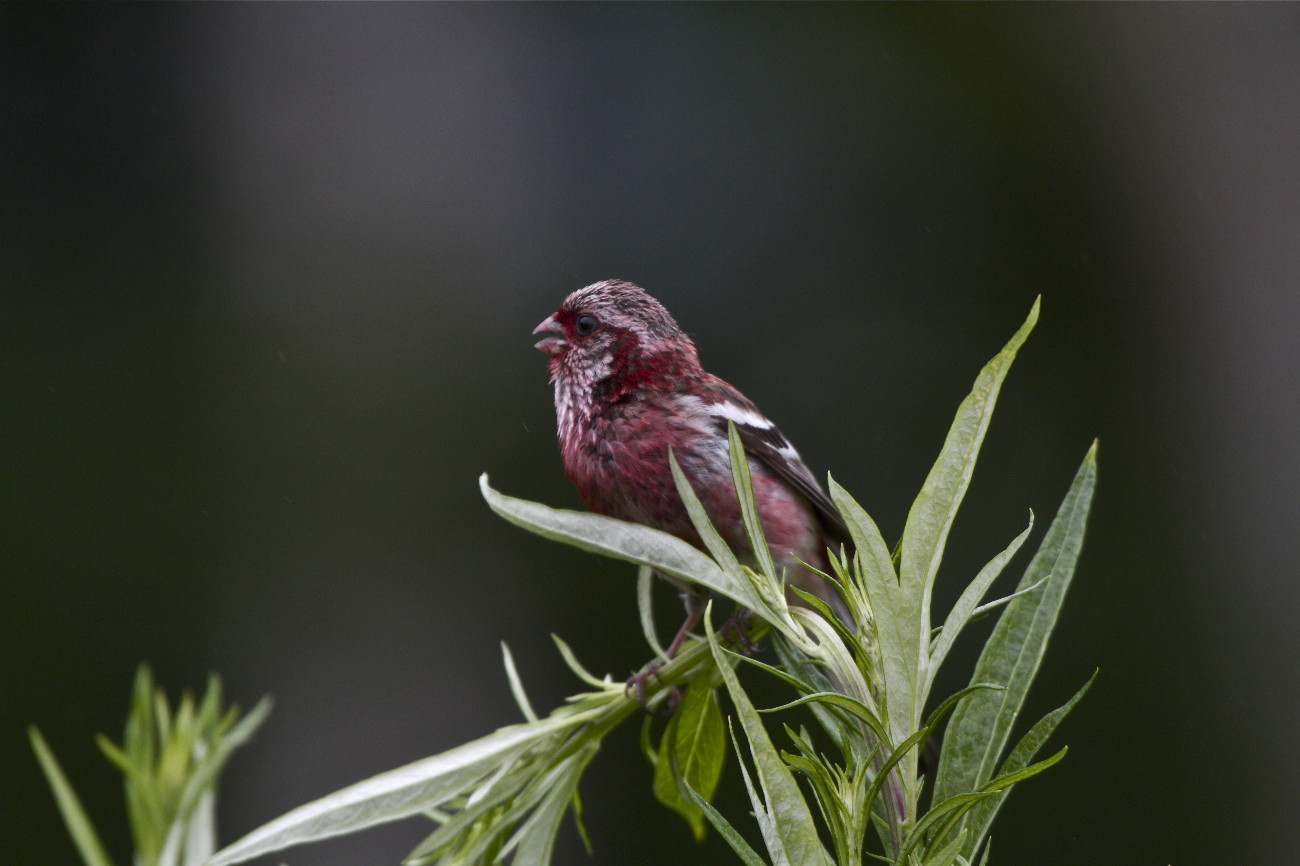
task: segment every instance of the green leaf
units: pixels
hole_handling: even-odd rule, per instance
[[[975,610],[990,587],[1027,538],[1033,527],[1033,516],[1031,511],[1029,525],[1008,546],[985,566],[963,592],[954,605],[944,623],[942,630],[932,646],[928,668],[930,681],[927,685],[927,693],[935,675],[961,631],[970,620]]]
[[[137,668],[122,745],[117,745],[101,734],[96,739],[104,755],[124,774],[127,817],[135,850],[134,861],[149,866],[177,866],[182,863],[201,863],[211,855],[215,838],[215,788],[219,774],[235,750],[244,744],[269,712],[270,703],[266,698],[241,720],[236,707],[222,708],[220,679],[211,674],[203,700],[197,703],[191,693],[183,692],[173,711],[164,691],[155,687],[148,665]]]
[[[773,638],[772,645],[783,670],[744,656],[739,657],[746,661],[768,671],[794,687],[796,691],[805,694],[812,694],[838,691],[820,669],[813,665],[805,654],[787,639],[778,633]],[[870,750],[857,722],[850,723],[844,716],[821,702],[813,702],[808,705],[817,720],[846,753],[862,759]],[[799,679],[789,675],[786,670],[798,672]]]
[[[874,642],[884,686],[884,710],[892,741],[900,740],[915,730],[917,720],[912,713],[916,698],[918,655],[922,647],[917,635],[920,619],[919,596],[902,591],[889,552],[876,525],[864,509],[833,479],[829,479],[831,499],[845,520],[856,548],[856,560],[872,610],[871,620],[874,624]]]
[[[881,721],[867,706],[849,696],[836,692],[820,692],[805,696],[780,706],[758,711],[763,714],[772,713],[815,702],[829,705],[845,712],[868,727],[881,740],[888,741],[888,736]]]
[[[639,741],[642,753],[651,769],[657,767],[659,759],[659,749],[653,745],[652,734],[656,717],[650,713],[646,713],[643,718]]]
[[[898,581],[891,560],[889,551],[874,521],[846,490],[828,475],[829,488],[832,502],[845,520],[856,549],[863,560],[863,572],[869,583],[869,590],[877,585],[896,588]]]
[[[509,772],[510,764],[503,764],[501,770],[478,786],[468,798],[465,807],[450,815],[440,815],[441,826],[417,846],[402,862],[408,866],[415,866],[434,861],[433,855],[445,848],[454,846],[457,838],[490,813],[501,814],[503,803],[511,802],[531,780],[525,773]]]
[[[977,457],[988,427],[1001,386],[1018,351],[1037,321],[1040,304],[1036,299],[1026,321],[1001,351],[982,369],[970,393],[961,404],[938,457],[910,510],[903,533],[899,574],[901,587],[910,608],[919,607],[919,619],[905,622],[907,640],[916,642],[916,650],[909,651],[925,666],[929,653],[929,637],[931,625],[930,604],[931,592],[954,519],[971,481]],[[909,709],[913,726],[918,720],[926,693],[912,694],[912,704]],[[930,680],[918,666],[916,672],[921,690]]]
[[[901,863],[912,849],[928,838],[928,847],[932,847],[947,836],[950,829],[962,815],[997,797],[1012,786],[1044,771],[1062,760],[1068,752],[1068,748],[1063,748],[1052,756],[1040,762],[997,777],[977,791],[955,796],[932,808],[917,824],[897,859]],[[931,831],[941,821],[945,822],[937,833]],[[973,848],[978,843],[971,843],[967,847]]]
[[[581,665],[572,649],[558,635],[552,634],[552,639],[570,670],[584,683],[597,689],[606,689],[610,687],[610,682],[597,677],[589,672]]]
[[[271,700],[264,697],[254,708],[223,735],[211,732],[200,738],[209,751],[198,765],[191,768],[189,777],[183,790],[176,816],[183,830],[186,846],[184,850],[188,860],[199,854],[188,847],[190,841],[195,841],[202,846],[199,850],[203,852],[202,863],[212,851],[210,844],[215,838],[215,821],[204,825],[201,813],[203,808],[215,809],[212,799],[219,775],[234,752],[248,742],[270,712]]]
[[[725,728],[714,690],[704,681],[694,681],[688,687],[662,738],[655,767],[654,792],[660,802],[681,814],[689,823],[697,841],[702,841],[705,831],[705,816],[694,800],[684,796],[678,782],[679,774],[694,792],[706,800],[711,800],[719,782],[726,754]]]
[[[599,749],[599,743],[593,740],[563,762],[544,778],[539,786],[545,793],[541,800],[503,849],[503,855],[514,849],[516,853],[512,862],[521,866],[548,866],[551,861],[555,838],[570,803],[573,799],[582,773]]]
[[[962,830],[946,845],[935,853],[926,855],[923,866],[950,866],[955,862],[965,862],[963,858],[959,856],[966,837],[966,831]]]
[[[482,494],[490,507],[506,520],[543,537],[563,542],[588,551],[651,567],[672,580],[686,584],[698,584],[726,596],[751,609],[758,603],[749,584],[721,568],[710,557],[687,542],[655,529],[591,513],[555,508],[504,495],[491,488],[485,473],[479,478]]]
[[[1016,598],[1005,608],[977,663],[972,682],[996,682],[1006,686],[1002,691],[975,694],[958,706],[948,727],[933,794],[938,802],[963,792],[981,789],[991,777],[1040,663],[1073,574],[1081,546],[1096,479],[1096,443],[1086,456],[1039,549],[1019,583],[1024,588],[1049,577],[1037,591]],[[967,845],[978,845],[981,837],[972,833]]]
[[[1057,752],[1044,760],[1010,772],[1000,775],[984,786],[983,790],[995,792],[1007,789],[1016,784],[1044,771],[1062,760],[1068,752],[1068,747],[1063,747]]]
[[[789,768],[773,745],[759,715],[722,652],[712,628],[710,604],[704,619],[707,636],[719,671],[730,696],[748,743],[763,797],[761,801],[751,785],[750,790],[768,851],[775,866],[831,866],[830,858],[820,841],[812,814]],[[749,777],[742,758],[740,766],[748,783]]]
[[[714,527],[712,521],[690,482],[680,466],[672,449],[669,448],[669,466],[676,488],[691,521],[706,549],[723,571],[733,574],[739,573],[740,564],[731,548]]]
[[[910,751],[929,736],[930,730],[925,727],[915,732],[901,743],[875,771],[875,775],[865,793],[865,801],[868,805],[873,804],[876,798],[884,790],[886,799],[892,794],[886,790],[886,786],[890,786],[890,775],[896,767]],[[898,809],[894,806],[885,802],[884,811],[892,816]],[[897,862],[903,862],[901,856]]]
[[[1045,584],[1050,574],[1041,580],[1024,588],[1018,589],[1008,595],[978,606],[972,613],[968,623],[976,621],[991,611],[1008,604],[1016,598],[1033,592]]]
[[[678,776],[678,782],[684,792],[700,809],[707,820],[738,855],[745,866],[768,866],[765,862],[711,803],[693,790]]]
[[[1017,744],[999,770],[1000,775],[1016,772],[1026,767],[1041,747],[1064,719],[1088,691],[1097,677],[1098,671],[1094,672],[1085,683],[1066,704],[1044,715]]]
[[[728,420],[729,460],[741,515],[748,539],[760,573],[774,579],[781,579],[781,575],[777,574],[770,550],[766,542],[756,506],[747,456],[734,422]]]
[[[112,866],[112,861],[96,832],[78,797],[37,727],[33,725],[28,728],[32,747],[55,797],[66,826],[86,866]]]
[[[1044,715],[1025,735],[1014,748],[999,770],[1002,777],[1024,770],[1037,752],[1064,719],[1088,691],[1096,678],[1097,670],[1066,704]],[[1010,791],[1006,790],[1001,795],[982,802],[972,811],[967,823],[973,838],[977,841],[984,837]]]
[[[299,807],[253,831],[216,854],[205,866],[225,866],[298,844],[336,836],[413,815],[438,805],[490,775],[497,767],[567,728],[582,724],[589,718],[578,714],[507,727],[492,734],[443,753],[376,776]]]
[[[973,808],[981,800],[994,795],[992,791],[976,791],[955,796],[946,800],[931,808],[916,824],[909,834],[895,859],[897,863],[905,863],[909,854],[920,845],[928,840],[932,843],[943,838],[944,832],[933,832],[940,822],[952,822]]]
[[[638,609],[643,632],[648,644],[654,651],[657,658],[665,659],[667,654],[657,638],[653,613],[652,588],[654,573],[650,567],[643,565],[638,569],[637,588]]]
[[[992,683],[976,683],[964,688],[946,699],[928,716],[925,725],[927,729],[933,730],[947,713],[951,710],[964,698],[982,689],[1001,690],[1002,686]]]
[[[405,862],[412,866],[438,862],[473,864],[493,862],[503,856],[506,846],[517,847],[527,836],[545,829],[547,823],[536,824],[525,834],[521,822],[535,810],[544,810],[543,804],[564,786],[575,760],[575,752],[570,750],[551,761],[533,763],[530,768],[533,772],[510,772],[514,767],[505,765],[467,799],[465,812],[479,811],[481,818],[466,829],[463,824],[463,813],[458,813],[416,850],[432,849],[437,841],[436,837],[451,825],[461,824],[462,836],[445,845],[445,849],[429,855],[409,855]],[[557,825],[563,814],[557,816],[547,810]],[[560,790],[562,804],[565,791]],[[528,764],[524,758],[519,763]]]
[[[506,642],[502,640],[501,645],[503,656],[503,661],[512,693],[522,713],[528,722],[536,722],[538,717],[532,707],[515,666],[513,657]]]
[[[585,823],[583,801],[579,791],[575,790],[572,799],[572,808],[574,819],[574,824],[586,852],[589,857],[594,854],[594,847]]]
[[[854,634],[837,615],[828,603],[816,595],[791,584],[786,588],[804,603],[804,607],[818,612],[837,632],[847,645],[854,641]],[[830,581],[826,582],[831,585]]]

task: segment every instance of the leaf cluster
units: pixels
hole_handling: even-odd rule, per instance
[[[756,664],[791,685],[801,697],[773,711],[809,704],[838,755],[816,750],[808,733],[785,729],[795,751],[779,753],[718,645],[714,653],[756,771],[744,777],[768,854],[765,861],[715,812],[704,811],[746,863],[790,864],[832,862],[817,840],[828,835],[838,864],[859,864],[867,852],[866,829],[875,827],[884,861],[935,866],[972,862],[985,845],[991,822],[1012,786],[1052,766],[1066,755],[1064,749],[1035,764],[1037,751],[1089,686],[1033,726],[999,764],[1029,685],[1037,671],[1075,567],[1095,480],[1095,446],[1090,449],[1051,527],[1015,591],[1003,599],[982,604],[991,585],[1026,540],[1033,523],[975,575],[938,628],[932,628],[932,593],[948,536],[969,483],[1003,380],[1037,317],[1037,303],[1023,327],[983,370],[959,409],[942,450],[910,512],[901,541],[893,556],[867,512],[831,479],[831,498],[845,519],[856,547],[852,558],[831,556],[833,574],[822,575],[840,591],[854,623],[842,623],[816,598],[799,592],[807,607],[783,607],[768,595],[762,598],[782,665]],[[964,627],[975,617],[1003,605],[1005,610],[984,648],[969,685],[929,710],[935,676]],[[955,713],[944,739],[933,794],[925,811],[920,752],[950,710]],[[721,555],[691,491],[679,477],[679,490],[706,545],[727,572],[735,568],[734,559]],[[752,500],[746,463],[732,431],[733,474],[742,504]],[[822,835],[792,774],[806,778],[821,819]],[[756,567],[766,586],[781,586],[767,559]],[[756,518],[745,523],[754,549],[765,549]]]
[[[102,734],[96,738],[101,751],[124,774],[127,811],[138,866],[178,866],[202,863],[215,851],[215,801],[218,776],[233,752],[248,741],[270,711],[270,700],[264,699],[241,720],[237,706],[223,707],[220,680],[211,675],[206,693],[200,702],[185,691],[173,712],[164,691],[154,686],[150,669],[142,664],[137,672],[122,744],[118,745]],[[35,725],[29,729],[30,740],[82,859],[89,866],[110,866],[113,862],[55,756]]]

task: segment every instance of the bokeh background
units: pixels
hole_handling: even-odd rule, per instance
[[[1100,486],[1085,554],[1028,713],[1056,707],[1098,666],[1098,684],[1057,735],[1069,759],[1013,795],[994,830],[999,864],[1290,862],[1300,845],[1297,614],[1300,352],[1300,6],[1280,5],[5,5],[0,8],[0,406],[3,626],[0,630],[0,860],[10,864],[75,862],[26,740],[26,724],[41,725],[119,858],[128,859],[118,779],[91,741],[97,730],[119,735],[134,666],[148,659],[168,689],[198,688],[214,669],[244,707],[272,693],[275,713],[227,774],[219,816],[226,843],[299,803],[518,720],[499,659],[508,639],[536,705],[549,707],[577,688],[548,638],[560,633],[591,668],[624,676],[647,657],[636,621],[633,569],[545,543],[494,518],[477,494],[481,471],[502,491],[569,507],[580,504],[561,473],[545,367],[529,332],[569,291],[606,276],[636,280],[661,298],[700,345],[704,361],[774,416],[819,473],[831,469],[895,538],[961,396],[1041,292],[1044,316],[1012,373],[941,577],[946,598],[1020,529],[1031,506],[1045,526],[1093,437],[1100,437]],[[716,837],[702,846],[654,803],[632,729],[611,738],[583,785],[595,856],[565,826],[557,863],[732,863]],[[428,829],[415,821],[290,852],[267,863],[395,863]],[[979,645],[966,638],[945,687],[962,685]]]

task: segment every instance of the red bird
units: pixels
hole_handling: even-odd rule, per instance
[[[658,301],[632,283],[606,279],[571,293],[557,311],[533,330],[549,334],[535,346],[549,355],[560,447],[565,470],[589,508],[597,513],[654,527],[702,547],[673,481],[667,454],[670,447],[720,534],[742,559],[751,554],[729,466],[727,424],[733,421],[746,450],[758,513],[775,563],[793,583],[831,603],[848,622],[841,599],[825,582],[800,565],[801,561],[826,571],[826,546],[852,545],[846,526],[819,483],[781,432],[739,390],[701,368],[695,345]],[[689,617],[668,650],[670,658],[703,610],[700,597],[684,593]]]

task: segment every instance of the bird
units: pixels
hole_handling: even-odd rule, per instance
[[[532,332],[546,335],[534,345],[547,355],[557,420],[557,437],[564,469],[590,511],[662,530],[702,549],[703,545],[680,498],[669,464],[670,449],[720,535],[743,561],[754,561],[733,482],[729,456],[728,424],[734,424],[746,454],[758,515],[774,562],[790,583],[827,601],[845,622],[851,622],[839,593],[805,565],[827,572],[829,547],[853,550],[846,523],[792,444],[747,396],[701,366],[696,345],[660,302],[634,283],[610,278],[577,289]],[[696,589],[681,586],[688,616],[665,653],[671,659],[703,612],[705,600]]]

